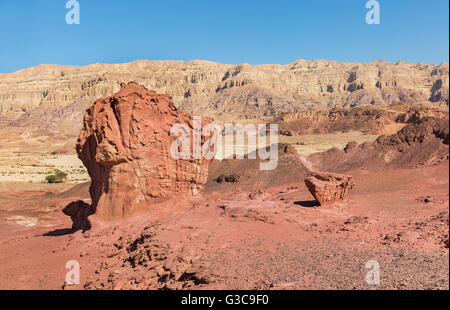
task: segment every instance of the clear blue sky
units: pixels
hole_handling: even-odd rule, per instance
[[[298,59],[320,59],[356,62],[369,62],[379,59],[395,62],[399,60],[415,63],[420,62],[438,64],[448,60],[449,48],[449,0],[379,0],[381,8],[381,25],[369,25],[365,24],[366,0],[275,0],[225,0],[165,0],[78,0],[81,7],[81,25],[69,25],[65,24],[66,0],[36,0],[30,1],[0,0],[0,72],[5,73],[44,63],[72,65],[85,65],[98,62],[105,63],[119,63],[142,59],[176,59],[183,60],[202,59],[231,64],[248,63],[252,64],[275,63],[286,64]]]

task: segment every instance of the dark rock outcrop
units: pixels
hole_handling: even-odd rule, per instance
[[[74,202],[69,203],[63,210],[62,212],[66,215],[71,217],[73,223],[72,226],[72,230],[75,231],[81,230],[84,231],[91,229],[91,224],[88,217],[94,213],[92,206],[88,204],[83,201],[79,200]]]

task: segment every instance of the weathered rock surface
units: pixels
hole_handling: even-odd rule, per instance
[[[288,135],[319,134],[336,132],[357,131],[372,134],[394,134],[406,124],[414,122],[422,118],[427,117],[448,118],[448,112],[438,108],[434,108],[419,106],[414,104],[396,103],[386,107],[376,106],[361,106],[353,108],[336,108],[325,110],[314,111],[312,110],[294,113],[285,113],[274,118],[274,121],[279,124],[280,133],[284,133]]]
[[[281,112],[295,112],[311,109],[323,109],[337,107],[353,107],[361,105],[385,106],[398,101],[409,103],[441,103],[448,105],[449,73],[449,63],[438,65],[412,64],[403,62],[391,63],[380,61],[369,63],[344,63],[320,60],[313,61],[299,60],[287,65],[228,65],[205,61],[147,61],[143,60],[125,64],[95,64],[84,67],[43,65],[8,74],[0,74],[0,112],[14,112],[18,115],[37,110],[41,112],[57,110],[75,103],[89,102],[99,97],[109,96],[118,91],[122,82],[135,81],[160,93],[166,93],[173,97],[174,104],[189,112],[218,116],[237,116],[241,118],[258,118],[275,115]]]
[[[449,122],[448,118],[425,117],[421,119],[412,121],[395,134],[389,135],[383,135],[373,142],[368,142],[358,145],[352,143],[343,150],[335,148],[329,150],[321,153],[317,153],[309,156],[308,161],[317,169],[321,171],[330,171],[341,173],[362,168],[373,170],[409,168],[414,168],[418,166],[433,165],[449,158]]]
[[[355,184],[351,176],[334,174],[332,173],[318,172],[314,172],[311,176],[305,179],[305,183],[308,189],[317,201],[322,205],[329,205],[335,202],[340,201],[344,201],[350,191],[354,188]]]
[[[81,230],[85,231],[91,229],[91,224],[88,217],[94,213],[92,206],[88,204],[83,201],[79,200],[80,201],[74,201],[69,204],[62,210],[64,214],[70,216],[73,222],[72,226],[72,230],[76,231]]]
[[[110,97],[97,100],[86,112],[84,119],[84,125],[76,146],[79,157],[87,168],[92,181],[90,191],[93,206],[95,210],[95,218],[104,221],[118,220],[150,208],[152,204],[171,198],[191,197],[200,193],[207,179],[209,161],[204,159],[173,159],[169,149],[177,137],[169,135],[172,125],[185,123],[192,132],[193,124],[193,116],[175,109],[169,96],[157,94],[136,83],[123,84],[119,92]],[[203,119],[202,124],[210,121]]]

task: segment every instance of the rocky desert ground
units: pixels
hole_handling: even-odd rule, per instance
[[[449,289],[449,172],[448,63],[437,65],[377,62],[365,64],[299,60],[287,65],[227,65],[204,61],[140,61],[118,65],[95,64],[84,67],[44,65],[0,76],[0,289],[96,290],[149,289],[433,289]],[[170,146],[176,138],[168,134],[174,124],[184,124],[192,130],[194,115],[201,115],[203,124],[278,124],[277,169],[264,171],[260,169],[261,158],[250,158],[262,148],[257,144],[241,146],[247,153],[245,158],[194,158],[175,160],[170,155]],[[67,283],[67,264],[70,260],[79,262],[80,283]],[[379,284],[365,280],[374,261],[379,265]],[[59,171],[66,174],[63,182],[51,183],[45,179]]]

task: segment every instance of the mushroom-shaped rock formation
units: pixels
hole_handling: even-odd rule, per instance
[[[305,179],[305,183],[307,187],[316,200],[322,205],[330,205],[337,201],[341,201],[345,200],[348,194],[355,184],[351,176],[330,173],[320,172],[314,172],[311,176]]]
[[[178,137],[170,135],[171,128],[177,124],[186,125],[190,132],[189,140],[193,141],[194,116],[178,110],[173,104],[170,96],[157,94],[136,83],[122,84],[119,92],[107,98],[98,99],[84,114],[84,125],[76,146],[77,154],[86,167],[91,178],[90,194],[92,201],[92,207],[95,213],[94,218],[104,222],[119,220],[148,209],[154,204],[173,198],[184,198],[197,195],[202,191],[208,176],[209,161],[203,158],[193,159],[192,152],[193,147],[190,148],[191,155],[186,159],[176,159],[171,153],[171,146]],[[202,127],[211,121],[208,119],[201,119]],[[202,138],[200,145],[205,142]]]

